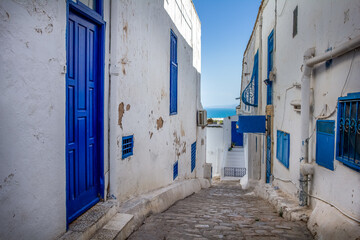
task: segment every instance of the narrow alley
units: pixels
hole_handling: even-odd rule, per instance
[[[312,239],[310,232],[306,227],[306,223],[299,221],[294,222],[284,220],[268,202],[258,197],[250,190],[242,190],[237,180],[227,182],[216,182],[210,187],[179,201],[163,213],[151,215],[138,230],[128,238],[132,240],[139,239],[159,239],[163,240],[178,239],[282,239]]]

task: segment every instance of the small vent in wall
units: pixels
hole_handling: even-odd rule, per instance
[[[194,142],[191,146],[191,171],[192,173],[195,168],[196,164],[196,142]]]
[[[173,165],[173,180],[175,180],[177,178],[178,174],[178,161],[176,161]]]

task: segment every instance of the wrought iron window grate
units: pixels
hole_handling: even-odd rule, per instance
[[[351,93],[344,97],[339,98],[338,106],[337,129],[336,154],[336,159],[342,162],[346,165],[360,172],[360,93]]]
[[[133,135],[131,136],[127,136],[122,138],[122,159],[124,159],[132,155],[133,155]]]
[[[254,58],[254,63],[252,75],[251,80],[247,86],[243,91],[241,98],[245,105],[257,107],[258,105],[258,50]]]
[[[224,167],[224,176],[227,177],[242,177],[246,175],[246,168],[242,168],[228,167]]]

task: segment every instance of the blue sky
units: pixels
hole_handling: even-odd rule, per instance
[[[193,0],[195,7],[200,19],[202,28],[202,46],[201,93],[202,103],[204,107],[217,106],[238,105],[240,101],[234,99],[240,95],[241,67],[242,57],[254,25],[261,0]]]

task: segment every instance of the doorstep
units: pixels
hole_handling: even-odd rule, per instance
[[[60,240],[73,240],[77,239],[82,240],[89,239],[111,219],[116,215],[117,211],[117,202],[112,200],[107,201],[98,203],[83,214],[73,222],[69,225],[69,229],[64,235],[60,237]]]

